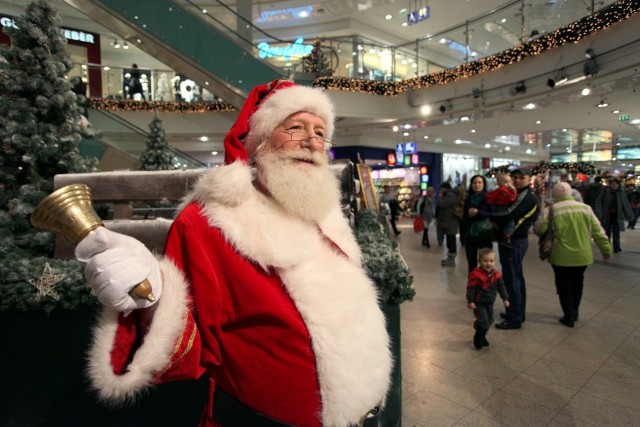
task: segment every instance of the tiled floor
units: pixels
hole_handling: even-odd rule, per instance
[[[413,233],[409,219],[400,223],[402,233],[397,238],[401,252],[412,271],[417,294],[413,301],[401,304],[403,395],[403,426],[639,426],[640,419],[640,230],[627,230],[621,234],[622,251],[606,262],[597,254],[595,263],[587,269],[579,322],[573,330],[558,323],[561,312],[554,286],[552,267],[537,257],[537,238],[530,234],[530,245],[524,264],[527,287],[527,317],[522,329],[503,331],[492,327],[487,336],[491,346],[479,351],[471,345],[473,313],[466,308],[465,295],[467,264],[460,247],[455,268],[440,267],[445,249],[433,245],[436,231],[431,227],[431,249],[422,248],[419,235]],[[495,305],[496,315],[500,307],[499,302]]]

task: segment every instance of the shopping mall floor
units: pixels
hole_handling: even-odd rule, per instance
[[[401,305],[401,352],[403,383],[403,426],[639,426],[640,419],[640,229],[621,232],[621,251],[605,263],[598,253],[595,263],[587,269],[579,320],[573,329],[558,323],[561,312],[554,286],[552,267],[537,257],[537,238],[531,234],[529,249],[524,262],[527,291],[526,321],[521,330],[498,330],[493,326],[487,335],[491,346],[477,351],[473,345],[472,312],[466,307],[465,294],[467,266],[462,247],[458,251],[455,268],[439,266],[445,250],[435,244],[435,228],[430,226],[431,250],[421,246],[421,237],[412,231],[410,219],[400,221],[401,234],[396,237],[401,253],[413,272],[416,295],[414,299]],[[499,297],[494,309],[496,320],[501,306]]]

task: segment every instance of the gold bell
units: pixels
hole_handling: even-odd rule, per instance
[[[97,228],[104,225],[92,206],[91,191],[89,187],[83,184],[71,184],[55,191],[40,202],[33,212],[30,219],[31,224],[38,228],[58,233],[75,245]],[[155,300],[150,283],[147,279],[130,291],[133,296],[151,301]]]

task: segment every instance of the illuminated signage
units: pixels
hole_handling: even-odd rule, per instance
[[[409,25],[416,24],[425,20],[430,17],[430,6],[426,6],[418,9],[407,14],[407,21]]]
[[[285,19],[291,19],[302,18],[311,15],[313,12],[313,6],[302,6],[300,7],[288,8],[284,9],[266,10],[260,12],[260,16],[257,18],[256,22],[261,23],[273,21],[277,21]]]
[[[272,46],[266,42],[262,42],[257,45],[259,50],[258,55],[261,59],[268,58],[281,58],[286,61],[287,61],[293,57],[300,58],[309,54],[310,54],[313,49],[313,45],[310,44],[304,45],[304,38],[300,37],[292,44],[288,44],[285,46]]]
[[[412,164],[417,165],[419,162],[419,157],[418,153],[415,153],[411,155],[411,162]]]
[[[67,40],[72,40],[81,42],[89,44],[95,44],[94,34],[81,31],[62,28],[61,31],[64,36]],[[0,24],[4,27],[18,28],[16,25],[14,20],[8,17],[0,17]]]
[[[389,153],[387,156],[387,164],[392,166],[396,165],[396,154],[394,153]]]

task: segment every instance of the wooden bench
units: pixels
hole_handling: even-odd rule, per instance
[[[170,218],[160,217],[150,219],[134,215],[133,202],[147,203],[168,202],[176,206],[194,185],[197,180],[207,169],[195,169],[182,171],[123,171],[74,174],[59,174],[54,177],[54,190],[72,184],[79,183],[87,185],[91,189],[93,205],[113,203],[113,220],[103,220],[105,226],[109,229],[138,239],[154,253],[162,253],[167,234],[172,222],[173,214]],[[353,163],[346,161],[339,161],[330,166],[339,182],[342,195],[342,205],[346,216],[352,219],[355,212],[351,206],[355,196],[355,186],[353,176]],[[70,259],[74,257],[74,246],[63,237],[57,234],[54,251],[54,258]],[[154,208],[144,209],[152,213]]]

